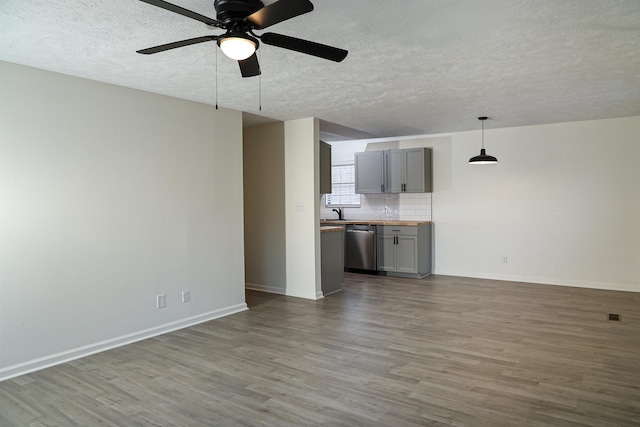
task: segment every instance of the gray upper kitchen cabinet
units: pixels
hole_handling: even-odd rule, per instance
[[[413,149],[400,149],[355,153],[356,183],[356,193],[379,193],[432,192],[432,148],[415,148]]]
[[[365,152],[355,153],[354,161],[355,163],[355,193],[384,193],[384,187],[385,178],[384,169],[384,151]]]
[[[323,141],[320,141],[320,194],[332,194],[332,165],[331,146]]]
[[[428,148],[417,148],[413,149],[403,149],[403,183],[402,192],[432,192],[432,149]]]
[[[385,192],[390,193],[399,193],[403,191],[404,177],[404,150],[397,149],[399,150],[388,150],[384,151],[385,171],[386,173]]]

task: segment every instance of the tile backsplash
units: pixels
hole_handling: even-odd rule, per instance
[[[358,208],[343,208],[345,219],[393,220],[420,220],[431,221],[432,205],[432,193],[401,193],[397,194],[361,194],[361,206]],[[325,196],[323,195],[321,199],[320,219],[333,219],[337,218],[337,214],[332,211],[333,207],[329,208],[325,207]]]

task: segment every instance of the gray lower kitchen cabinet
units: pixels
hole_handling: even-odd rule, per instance
[[[395,235],[383,235],[378,231],[376,246],[377,254],[377,271],[396,271],[396,249],[395,245],[396,237]]]
[[[397,272],[416,274],[418,273],[417,253],[417,236],[378,235],[377,239],[378,261],[378,271]]]
[[[396,272],[403,273],[418,274],[418,236],[397,236],[396,253]]]
[[[355,165],[355,193],[367,194],[368,193],[383,193],[385,177],[384,172],[384,151],[374,151],[368,152],[355,153],[354,161]]]
[[[377,226],[377,250],[378,270],[382,274],[413,278],[426,276],[431,274],[431,224],[424,224],[416,226]]]

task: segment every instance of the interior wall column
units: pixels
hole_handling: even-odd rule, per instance
[[[319,212],[319,121],[315,117],[285,122],[285,203],[286,225],[286,295],[311,299],[318,299],[323,297],[321,286]]]

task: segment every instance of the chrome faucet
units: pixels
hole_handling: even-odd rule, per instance
[[[338,219],[341,220],[343,220],[343,212],[342,208],[339,208],[335,209],[336,208],[332,209],[332,211],[337,212],[339,217]]]

